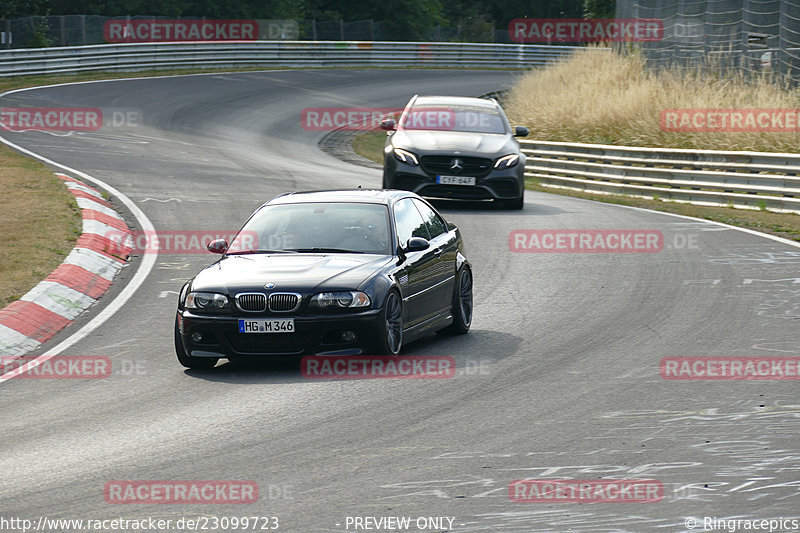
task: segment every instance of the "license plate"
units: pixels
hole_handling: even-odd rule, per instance
[[[439,184],[466,185],[475,185],[476,181],[476,177],[464,176],[459,176],[437,175],[436,179]]]
[[[254,320],[238,319],[238,329],[240,333],[292,333],[295,331],[294,326],[294,320],[291,318],[287,319]]]

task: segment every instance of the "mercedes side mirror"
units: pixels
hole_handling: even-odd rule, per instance
[[[517,137],[526,137],[528,136],[530,132],[528,128],[524,126],[518,126],[520,125],[516,126],[515,127],[514,132],[514,136]]]

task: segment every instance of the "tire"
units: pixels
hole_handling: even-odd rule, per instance
[[[174,330],[174,335],[175,349],[178,360],[183,366],[192,369],[209,369],[215,366],[218,361],[218,358],[202,358],[190,356],[186,353],[181,337],[178,325],[178,320],[176,315]]]
[[[393,290],[388,293],[382,309],[380,330],[378,342],[376,346],[376,355],[398,355],[402,347],[402,301],[399,294]]]
[[[452,307],[453,323],[442,331],[452,334],[464,334],[468,332],[471,325],[473,310],[473,299],[472,294],[473,286],[471,270],[466,265],[459,270],[457,275],[454,290]]]

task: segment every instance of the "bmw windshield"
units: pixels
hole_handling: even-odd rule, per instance
[[[254,214],[238,234],[231,245],[229,254],[288,252],[351,253],[391,254],[391,235],[386,206],[378,204],[333,202],[329,203],[315,202],[265,206]]]

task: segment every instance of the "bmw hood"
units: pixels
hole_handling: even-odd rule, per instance
[[[506,134],[491,134],[466,132],[428,131],[418,131],[400,130],[393,135],[391,141],[394,146],[418,152],[443,152],[452,153],[456,151],[463,155],[475,155],[493,158],[510,153],[518,152],[518,146],[511,136]]]
[[[274,290],[274,291],[307,292],[318,290],[355,289],[393,258],[382,255],[363,254],[324,254],[289,253],[285,254],[267,254],[229,255],[202,270],[192,281],[192,290],[222,292],[232,296],[240,292]],[[275,284],[269,289],[265,288],[265,284]]]

